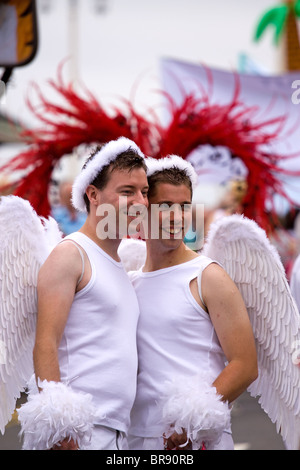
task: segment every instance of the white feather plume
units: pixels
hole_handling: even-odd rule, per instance
[[[135,271],[139,269],[144,265],[146,258],[146,242],[139,239],[135,239],[129,238],[127,239],[123,239],[120,244],[118,251],[118,254],[126,271],[127,272],[131,271]]]
[[[81,448],[88,445],[90,441],[93,427],[93,423],[96,415],[96,409],[92,401],[92,396],[86,393],[76,392],[69,386],[60,382],[55,382],[39,381],[40,392],[34,393],[34,390],[29,394],[28,401],[18,409],[18,414],[21,427],[21,433],[24,437],[23,444],[23,450],[50,450],[55,444],[59,444],[64,439],[73,439],[78,445]]]
[[[191,441],[193,445],[193,449],[200,449],[204,443],[206,449],[214,449],[219,442],[225,429],[230,429],[230,410],[228,404],[223,401],[221,396],[217,394],[216,388],[212,386],[213,380],[201,373],[191,377],[178,377],[167,383],[166,382],[165,396],[163,408],[163,418],[166,430],[165,434],[168,438],[174,431],[181,435],[182,429],[186,429],[187,439]]]
[[[17,399],[26,386],[27,382],[33,373],[32,353],[35,335],[37,306],[36,290],[38,271],[53,247],[61,237],[55,221],[51,220],[43,222],[30,205],[28,201],[15,196],[7,196],[0,199],[0,289],[1,293],[0,312],[0,432],[4,433],[5,427],[14,411]]]
[[[300,316],[289,287],[281,260],[275,248],[269,241],[264,231],[253,221],[238,215],[233,215],[219,220],[212,225],[205,245],[203,250],[203,254],[219,262],[237,285],[244,299],[252,326],[256,342],[259,372],[257,380],[251,384],[248,390],[252,396],[258,396],[261,407],[276,425],[277,432],[281,434],[288,449],[299,449],[300,441],[300,368],[294,359],[295,355],[295,347],[300,345]]]

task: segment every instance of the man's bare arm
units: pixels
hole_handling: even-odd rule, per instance
[[[62,243],[54,249],[42,267],[39,274],[38,281],[38,310],[36,340],[34,350],[34,364],[36,377],[42,380],[55,381],[60,381],[60,376],[58,360],[58,347],[60,343],[74,296],[78,279],[81,273],[81,260],[77,248],[70,243]]]
[[[81,260],[77,248],[70,243],[63,243],[55,248],[40,270],[38,281],[38,313],[36,339],[34,350],[34,364],[36,379],[59,382],[60,380],[60,374],[58,358],[58,349],[74,297],[77,283],[81,272]],[[72,440],[67,438],[53,447],[53,450],[74,450],[78,449],[77,443]]]
[[[252,327],[249,318],[243,299],[238,289],[234,283],[224,270],[216,264],[212,264],[203,272],[202,281],[202,289],[203,297],[220,343],[228,362],[228,364],[216,379],[214,384],[219,394],[223,397],[224,401],[233,402],[258,376],[256,349]]]
[[[231,402],[235,400],[257,377],[257,364],[256,351],[252,328],[249,319],[248,314],[241,295],[236,286],[224,270],[216,264],[211,264],[204,271],[202,277],[202,296],[207,307],[212,322],[224,353],[228,361],[228,365],[223,370],[216,379],[213,384],[219,395],[221,395],[224,401]],[[173,433],[167,441],[168,448],[172,448],[190,449],[190,443],[186,443],[187,437],[184,429],[182,434]],[[201,303],[198,290],[196,278],[191,288],[194,296],[199,303]]]

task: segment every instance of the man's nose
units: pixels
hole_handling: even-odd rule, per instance
[[[183,212],[181,206],[178,204],[174,204],[172,208],[171,216],[171,220],[175,223],[173,224],[181,224],[183,217]]]
[[[148,206],[148,200],[145,196],[141,191],[137,191],[135,194],[133,202],[134,205],[139,205]]]

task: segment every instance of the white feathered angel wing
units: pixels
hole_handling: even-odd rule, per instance
[[[235,215],[218,220],[212,226],[202,253],[219,262],[237,285],[244,299],[253,329],[256,342],[258,359],[259,373],[257,380],[250,386],[248,390],[252,396],[259,396],[260,405],[276,426],[277,432],[280,432],[286,444],[289,449],[299,449],[300,441],[300,368],[297,359],[297,349],[300,345],[300,318],[299,313],[291,293],[279,255],[268,239],[265,232],[253,221],[238,215]]]
[[[15,196],[0,197],[0,290],[1,294],[0,309],[0,432],[4,434],[5,426],[10,420],[16,404],[16,400],[24,389],[33,372],[32,354],[36,327],[37,299],[36,291],[38,272],[40,267],[61,237],[57,224],[52,218],[42,221],[32,208],[28,201]]]

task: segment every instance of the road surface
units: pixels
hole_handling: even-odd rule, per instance
[[[276,432],[275,426],[268,417],[262,410],[260,406],[255,399],[251,398],[248,393],[244,393],[235,403],[232,413],[232,428],[235,445],[235,450],[284,450],[284,445],[281,438]],[[20,429],[17,420],[16,412],[11,422],[7,425],[5,434],[0,436],[0,450],[21,450],[21,443],[18,434]]]

